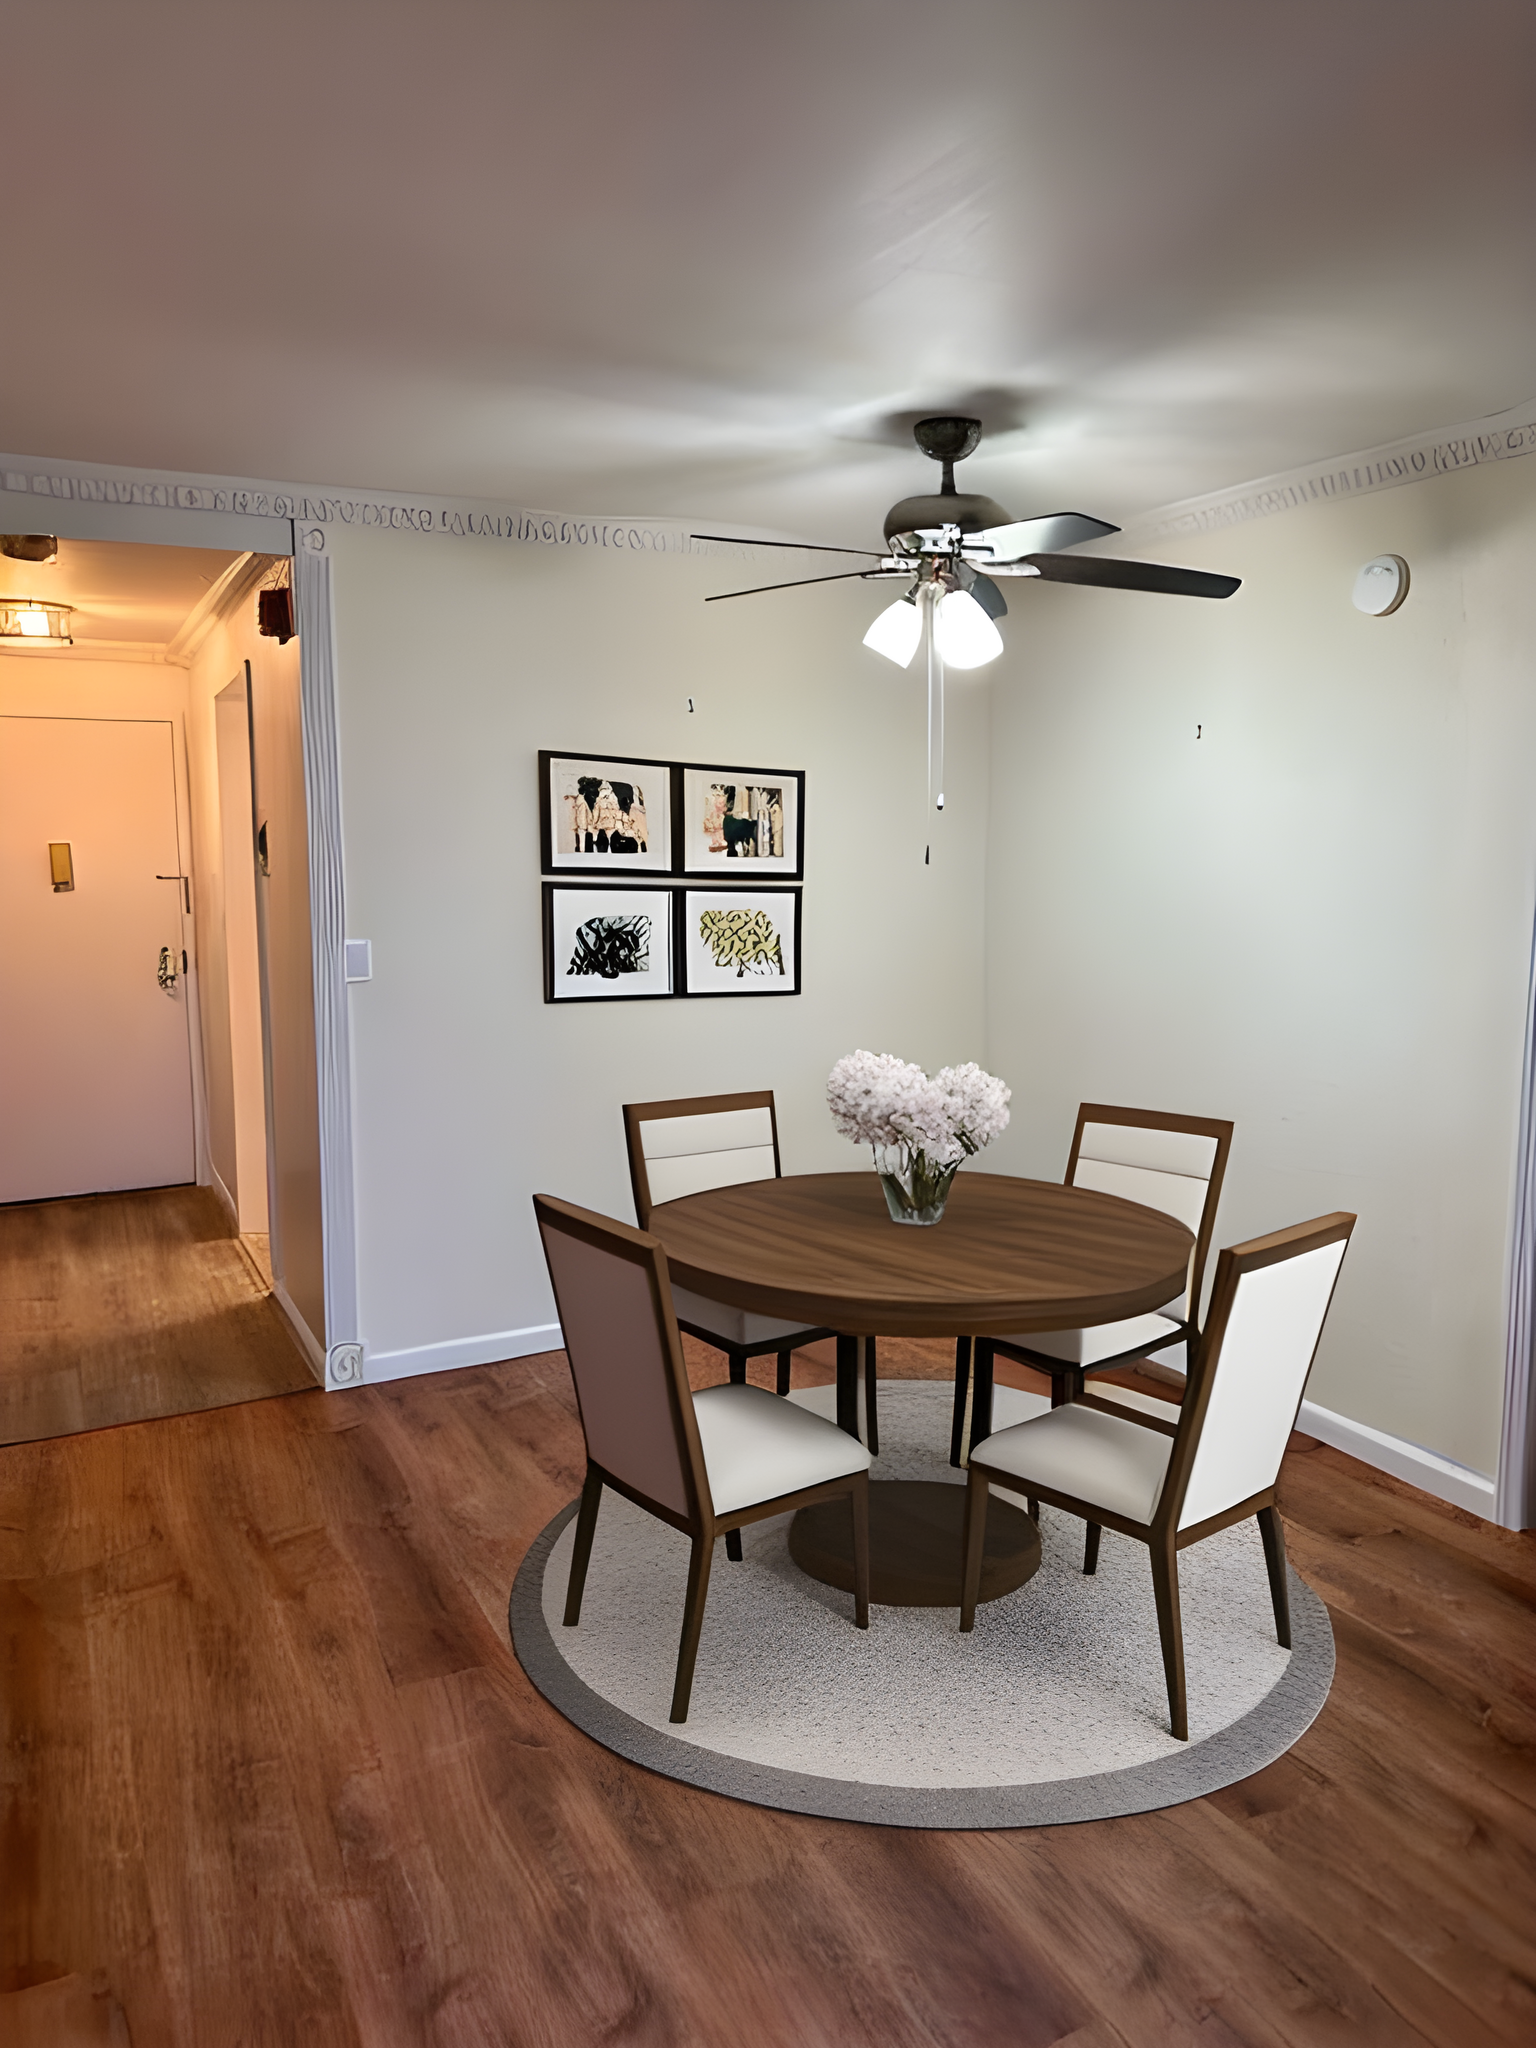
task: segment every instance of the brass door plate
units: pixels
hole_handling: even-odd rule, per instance
[[[57,893],[74,890],[75,886],[73,872],[71,846],[69,842],[49,843],[49,855],[53,890]]]

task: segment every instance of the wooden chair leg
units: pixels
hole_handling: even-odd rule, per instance
[[[1101,1534],[1101,1526],[1091,1521],[1086,1524],[1086,1533],[1083,1571],[1085,1575],[1095,1575],[1097,1568]]]
[[[1292,1645],[1289,1604],[1286,1548],[1282,1525],[1276,1508],[1271,1505],[1258,1511],[1257,1519],[1263,1543],[1278,1641],[1281,1647],[1289,1649]]]
[[[994,1373],[994,1352],[991,1340],[979,1338],[974,1343],[973,1353],[970,1454],[992,1433]]]
[[[712,1531],[695,1536],[693,1540],[685,1601],[685,1608],[670,1716],[670,1722],[681,1723],[687,1720],[698,1647],[709,1583],[713,1551],[713,1535]]]
[[[964,1537],[960,1630],[969,1633],[973,1628],[982,1566],[989,1496],[988,1482],[976,1468],[971,1467],[968,1474]]]
[[[866,1440],[871,1457],[879,1457],[877,1406],[877,1391],[878,1373],[876,1353],[876,1338],[870,1336],[862,1339],[865,1395]]]
[[[726,1553],[728,1560],[738,1562],[743,1560],[742,1534],[739,1528],[726,1532]]]
[[[950,1455],[949,1460],[952,1467],[959,1468],[962,1462],[966,1413],[971,1381],[972,1337],[961,1336],[956,1339],[956,1350]]]
[[[1155,1598],[1170,1710],[1171,1734],[1179,1741],[1188,1741],[1186,1681],[1177,1572],[1177,1554],[1170,1536],[1165,1548],[1153,1545],[1150,1551]]]
[[[855,1625],[866,1630],[869,1625],[869,1594],[870,1576],[869,1553],[869,1481],[867,1472],[856,1474],[851,1490],[851,1500],[855,1593]]]
[[[859,1439],[858,1414],[858,1390],[859,1338],[839,1332],[836,1336],[836,1426],[847,1434]]]
[[[729,1379],[731,1384],[745,1384],[747,1380],[747,1359],[745,1353],[733,1348],[728,1351],[729,1367]]]
[[[1038,1498],[1026,1495],[1026,1508],[1031,1518],[1038,1527],[1040,1519],[1040,1504]]]
[[[776,1392],[782,1398],[790,1393],[792,1354],[791,1350],[782,1350],[777,1353]]]
[[[576,1626],[579,1621],[585,1582],[594,1537],[603,1485],[601,1478],[589,1468],[583,1487],[574,1541],[564,1620],[564,1626]]]

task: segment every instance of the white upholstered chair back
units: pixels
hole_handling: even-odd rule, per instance
[[[1239,1275],[1223,1330],[1179,1520],[1181,1530],[1205,1521],[1274,1486],[1303,1395],[1346,1246],[1344,1238]],[[1186,1427],[1196,1422],[1186,1404]]]
[[[750,1106],[725,1108],[703,1107],[719,1098],[703,1098],[697,1112],[682,1104],[664,1105],[675,1113],[653,1117],[634,1113],[632,1142],[638,1141],[648,1196],[644,1216],[654,1206],[711,1189],[776,1177],[779,1171],[771,1100],[761,1100]],[[640,1175],[636,1174],[637,1210],[640,1206]]]
[[[1141,1126],[1088,1122],[1083,1127],[1071,1183],[1139,1203],[1174,1217],[1197,1234],[1217,1153],[1216,1137]]]
[[[1070,1184],[1133,1201],[1174,1217],[1199,1238],[1208,1190],[1219,1148],[1215,1136],[1138,1125],[1089,1121],[1083,1124]],[[1184,1302],[1170,1305],[1168,1313],[1186,1314]],[[1191,1250],[1191,1274],[1198,1248]]]

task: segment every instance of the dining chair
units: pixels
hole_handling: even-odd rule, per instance
[[[870,1453],[862,1444],[818,1415],[760,1389],[731,1383],[690,1392],[664,1250],[657,1237],[553,1197],[536,1194],[534,1204],[575,1389],[587,1456],[564,1615],[565,1627],[577,1626],[603,1488],[607,1486],[690,1538],[692,1544],[670,1720],[686,1722],[716,1537],[764,1518],[845,1494],[849,1497],[853,1528],[856,1627],[867,1628],[869,1596],[868,1501]]]
[[[972,1447],[989,1434],[995,1354],[999,1353],[1051,1375],[1053,1407],[1080,1396],[1088,1373],[1122,1367],[1196,1338],[1202,1283],[1234,1126],[1229,1120],[1083,1103],[1079,1109],[1064,1184],[1091,1189],[1155,1208],[1185,1224],[1195,1235],[1183,1295],[1157,1312],[1091,1328],[957,1340],[950,1464],[961,1465],[969,1394]],[[1127,1406],[1145,1407],[1148,1398],[1119,1390],[1111,1397]]]
[[[1096,1572],[1101,1526],[1148,1544],[1173,1737],[1188,1740],[1185,1670],[1177,1570],[1177,1552],[1250,1516],[1257,1519],[1264,1548],[1277,1636],[1282,1648],[1291,1646],[1284,1535],[1274,1503],[1280,1464],[1301,1403],[1356,1216],[1340,1211],[1221,1251],[1206,1328],[1192,1358],[1189,1383],[1177,1423],[1105,1401],[1091,1392],[991,1436],[969,1456],[960,1629],[972,1630],[979,1587],[989,1489],[993,1486],[1062,1508],[1087,1521],[1084,1573]]]
[[[652,1206],[712,1189],[781,1176],[773,1092],[768,1090],[678,1100],[624,1105],[623,1112],[637,1222],[642,1231],[648,1227]],[[748,1359],[772,1353],[776,1355],[776,1392],[788,1395],[793,1350],[835,1334],[827,1327],[808,1327],[717,1302],[675,1286],[673,1298],[680,1328],[727,1355],[731,1382],[745,1384]]]

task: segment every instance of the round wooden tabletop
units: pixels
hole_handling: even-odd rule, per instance
[[[956,1177],[943,1221],[927,1228],[893,1224],[876,1174],[869,1172],[794,1176],[711,1190],[653,1208],[648,1227],[665,1245],[672,1276],[682,1286],[731,1305],[856,1335],[920,1336],[995,1335],[1098,1325],[1158,1309],[1183,1291],[1194,1238],[1183,1225],[1159,1211],[1089,1190],[965,1170]]]

